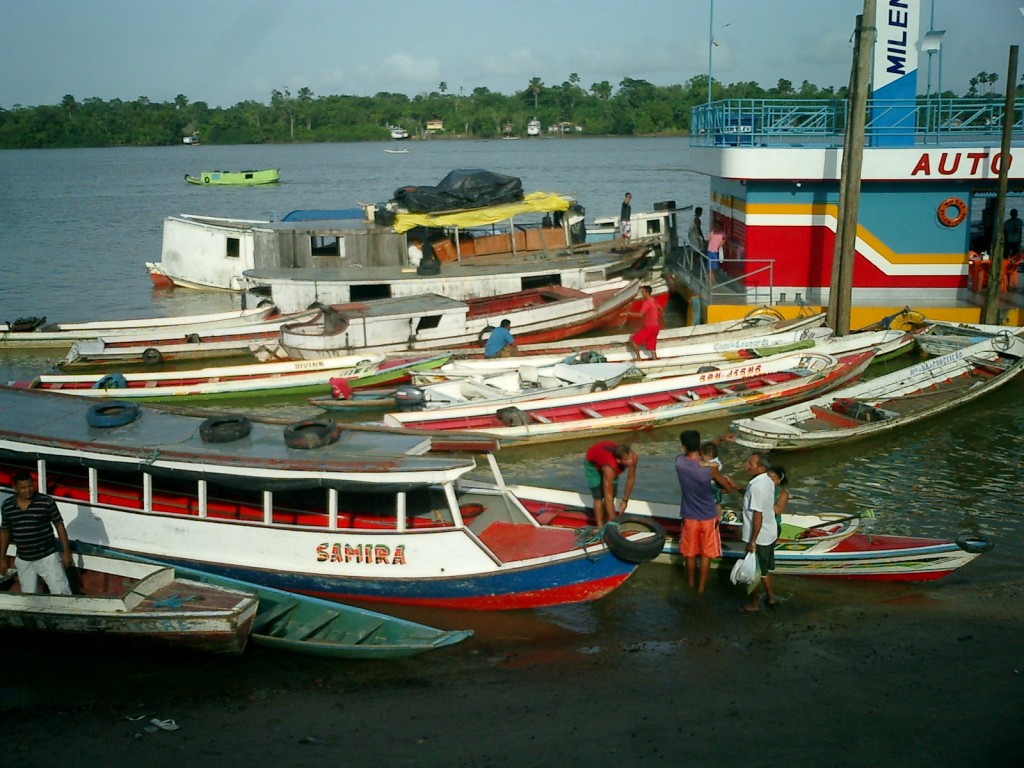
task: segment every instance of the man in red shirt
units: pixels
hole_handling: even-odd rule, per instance
[[[619,514],[624,513],[634,486],[639,455],[627,444],[610,441],[602,441],[591,446],[585,454],[584,471],[588,486],[594,499],[594,512],[596,524],[602,526]],[[617,509],[615,503],[618,477],[624,470],[628,472],[624,494]]]
[[[640,348],[646,348],[650,354],[650,359],[657,359],[656,350],[657,337],[661,327],[661,308],[652,295],[652,289],[648,284],[640,288],[640,297],[642,301],[639,311],[629,315],[643,318],[643,324],[641,329],[632,335],[627,343],[628,348],[635,359],[641,359]]]

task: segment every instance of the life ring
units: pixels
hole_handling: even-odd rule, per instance
[[[956,540],[957,546],[964,551],[973,554],[978,554],[986,552],[990,550],[994,547],[994,543],[989,541],[983,537],[979,536],[972,536],[968,537],[963,537]]]
[[[251,423],[247,417],[240,415],[226,415],[206,419],[201,424],[199,430],[201,438],[204,442],[213,443],[220,443],[231,442],[247,436],[251,431]]]
[[[119,373],[114,373],[103,376],[92,385],[91,389],[119,389],[128,387],[127,381],[123,374]]]
[[[203,183],[208,184],[210,183],[210,178],[208,175],[204,175],[203,178]]]
[[[950,228],[958,226],[965,220],[968,210],[966,202],[962,199],[957,197],[949,197],[940,204],[937,211],[937,215],[940,223],[944,226]],[[952,217],[948,214],[951,208],[956,209],[956,215]]]
[[[284,438],[286,445],[291,448],[302,449],[312,449],[332,444],[338,440],[342,431],[340,425],[331,420],[305,420],[293,424],[285,429]]]
[[[148,348],[143,351],[142,357],[143,362],[149,365],[154,365],[160,363],[162,360],[162,354],[157,348]]]
[[[95,405],[89,408],[86,415],[87,424],[92,427],[101,428],[112,428],[127,425],[137,419],[139,414],[139,408],[136,403],[125,401],[112,401],[107,403]]]
[[[605,544],[614,555],[625,562],[637,564],[652,560],[662,553],[666,538],[665,530],[654,520],[632,516],[622,516],[605,525],[602,537]],[[626,537],[625,532],[648,532],[655,535],[638,540]]]

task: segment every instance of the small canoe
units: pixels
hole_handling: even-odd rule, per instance
[[[76,323],[46,323],[46,317],[23,317],[9,323],[0,321],[0,347],[6,346],[26,349],[49,347],[69,347],[77,341],[150,332],[180,332],[184,335],[214,328],[222,328],[266,321],[277,312],[277,308],[271,305],[256,308],[197,315],[156,318],[95,321]]]
[[[901,429],[914,422],[943,413],[972,401],[1008,383],[1024,370],[1024,340],[1007,334],[994,336],[970,347],[837,390],[821,397],[755,417],[734,421],[731,427],[739,444],[757,450],[797,450],[835,444]]]
[[[174,570],[181,576],[195,582],[255,595],[259,602],[250,637],[254,644],[305,655],[351,659],[400,659],[461,642],[475,634],[470,630],[442,630],[374,611],[175,565]],[[157,561],[132,556],[129,560],[160,565]],[[87,549],[103,550],[99,547],[85,545]],[[130,557],[117,553],[117,557]]]
[[[15,629],[153,641],[217,653],[236,654],[243,652],[257,612],[258,599],[252,592],[238,587],[203,583],[184,576],[174,568],[161,564],[132,562],[100,555],[75,553],[69,574],[73,595],[22,594],[12,574],[0,586],[0,627]]]
[[[202,171],[198,177],[186,175],[185,179],[189,184],[202,185],[250,186],[275,183],[280,180],[280,169],[263,169],[261,170],[227,171]]]
[[[929,323],[923,331],[917,335],[917,342],[920,349],[927,354],[939,357],[998,335],[1009,336],[1021,336],[1024,332],[1024,328],[987,324],[973,324],[936,321]]]
[[[379,354],[368,353],[342,357],[171,371],[42,375],[31,381],[10,382],[15,389],[39,390],[67,395],[124,400],[145,400],[151,402],[176,402],[209,400],[232,397],[307,395],[326,390],[332,377],[367,374],[375,370],[384,357]]]

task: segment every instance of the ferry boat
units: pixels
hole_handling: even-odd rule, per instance
[[[1013,125],[1012,153],[1024,155],[1024,106],[1018,100],[1012,115],[1005,115],[1002,98],[953,98],[941,93],[918,97],[917,47],[919,3],[909,3],[896,28],[887,3],[877,4],[874,79],[867,106],[852,291],[851,327],[862,327],[910,306],[933,320],[978,322],[983,297],[968,280],[970,252],[988,250],[999,222],[995,217],[1003,120]],[[728,99],[702,105],[691,112],[691,168],[710,178],[710,210],[705,215],[705,232],[716,221],[722,224],[726,239],[720,273],[711,281],[706,256],[689,247],[670,269],[670,286],[689,302],[689,311],[709,321],[741,317],[755,305],[820,307],[828,304],[836,233],[845,129],[851,105],[845,100]],[[1021,293],[1011,289],[1003,294],[999,323],[1022,325]],[[1024,161],[1009,166],[1009,196],[1024,196]]]

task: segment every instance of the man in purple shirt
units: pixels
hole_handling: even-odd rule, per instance
[[[712,488],[712,480],[717,482],[726,490],[736,490],[735,483],[713,466],[702,466],[700,453],[701,439],[700,433],[695,430],[682,431],[679,438],[684,452],[676,458],[675,465],[681,492],[680,514],[683,524],[680,539],[680,553],[685,558],[688,584],[692,589],[695,585],[696,561],[699,555],[701,560],[697,593],[704,593],[712,560],[721,556],[721,546],[718,528],[718,515],[716,501]]]

